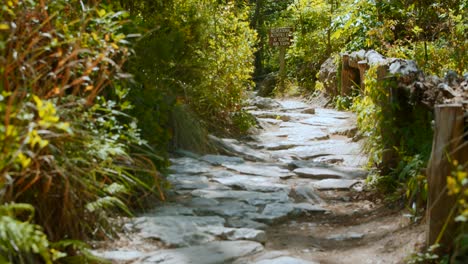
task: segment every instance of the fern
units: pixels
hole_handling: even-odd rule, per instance
[[[49,242],[41,227],[37,225],[30,223],[34,216],[34,208],[28,204],[8,204],[0,206],[0,262],[4,263],[34,263],[39,256],[46,264],[52,263],[55,260],[66,256],[66,254],[50,248]],[[16,214],[22,213],[29,213],[27,220],[23,222],[15,218]]]

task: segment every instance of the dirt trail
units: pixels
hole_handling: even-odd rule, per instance
[[[244,141],[211,137],[224,155],[198,155],[186,152],[181,156],[173,158],[169,179],[174,187],[170,195],[171,201],[131,220],[126,223],[120,240],[110,244],[100,245],[94,252],[117,263],[197,263],[201,264],[218,263],[269,263],[292,264],[323,263],[400,263],[424,241],[423,227],[411,224],[402,211],[388,209],[377,199],[365,190],[364,180],[368,172],[361,168],[367,158],[361,151],[361,143],[356,134],[355,116],[350,113],[314,107],[297,99],[277,100],[254,97],[248,110],[258,119],[260,129],[258,134]]]

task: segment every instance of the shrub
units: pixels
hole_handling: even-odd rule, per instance
[[[131,52],[127,45],[126,36],[120,33],[126,14],[122,12],[113,12],[98,5],[92,7],[84,6],[81,1],[42,1],[38,3],[26,0],[8,1],[0,12],[2,16],[0,46],[0,115],[2,119],[0,127],[0,203],[17,202],[32,204],[35,210],[35,222],[40,225],[52,241],[68,238],[104,237],[109,235],[110,229],[103,214],[113,212],[115,207],[128,211],[124,202],[135,202],[142,193],[161,191],[159,174],[143,155],[133,155],[131,145],[144,147],[135,120],[124,113],[132,106],[125,100],[128,90],[122,87],[130,76],[122,71],[121,67]]]

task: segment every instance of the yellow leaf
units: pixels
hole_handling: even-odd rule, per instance
[[[31,162],[31,159],[22,153],[19,153],[18,158],[18,159],[20,163],[23,168],[27,168]]]
[[[35,102],[37,107],[40,108],[43,106],[43,103],[41,99],[35,95],[33,95],[33,99]]]
[[[106,13],[107,12],[103,9],[99,10],[97,12],[99,16],[99,17],[103,17]]]
[[[111,43],[111,46],[115,49],[119,49],[119,46],[114,43]]]
[[[9,25],[4,23],[0,23],[0,30],[9,30],[10,29]]]

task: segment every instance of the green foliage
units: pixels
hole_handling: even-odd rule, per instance
[[[46,236],[43,232],[41,227],[32,223],[34,216],[34,207],[28,204],[5,204],[0,206],[0,263],[31,263],[40,258],[44,263],[49,264],[58,259],[66,256],[66,254],[51,248]],[[17,220],[18,216],[25,217],[24,221]]]
[[[180,124],[184,120],[169,120],[169,117],[183,117],[176,105],[188,105],[187,111],[193,113],[209,131],[224,133],[233,133],[238,130],[232,117],[241,111],[244,92],[251,84],[250,78],[253,71],[253,47],[255,43],[255,32],[249,28],[248,17],[248,9],[232,3],[222,4],[217,1],[191,1],[173,0],[158,4],[153,1],[135,1],[134,12],[138,18],[142,18],[138,26],[148,29],[135,47],[136,56],[129,65],[129,70],[134,73],[139,84],[132,93],[132,99],[136,107],[133,111],[143,125],[143,135],[155,146],[167,145],[169,136],[165,132],[176,123]],[[148,12],[148,7],[153,8],[159,12]],[[173,131],[173,136],[185,131]]]
[[[112,226],[108,223],[108,215],[114,213],[115,205],[129,214],[126,204],[134,205],[147,193],[159,193],[163,199],[162,181],[157,170],[144,154],[132,152],[146,147],[141,138],[135,120],[124,112],[132,107],[126,98],[128,90],[125,86],[129,75],[122,71],[122,66],[131,53],[126,36],[122,32],[126,12],[114,12],[104,6],[84,6],[81,1],[44,1],[40,3],[19,0],[8,2],[1,11],[3,20],[1,30],[0,60],[2,64],[0,71],[0,163],[0,204],[15,202],[31,204],[35,209],[34,219],[42,228],[51,241],[57,241],[65,237],[79,239],[93,236],[100,238],[110,235]],[[37,237],[41,234],[35,226],[16,222],[6,218],[2,220],[22,228],[24,234]],[[47,247],[43,239],[37,242],[42,244],[40,251]],[[34,253],[42,253],[35,249]]]
[[[431,149],[432,139],[432,131],[430,123],[432,116],[425,108],[416,104],[410,104],[404,94],[396,92],[398,88],[394,85],[395,79],[391,77],[379,80],[377,75],[378,67],[372,67],[366,74],[364,94],[355,98],[351,109],[357,113],[358,128],[366,137],[365,150],[371,154],[369,162],[371,166],[376,166],[384,169],[388,167],[392,168],[379,178],[377,185],[383,191],[391,193],[405,185],[406,195],[410,202],[410,208],[415,211],[419,211],[425,204],[427,184],[424,178],[420,176],[420,171],[428,160]]]
[[[288,61],[290,76],[294,77],[300,86],[313,90],[315,85],[316,77],[322,63],[334,53],[340,51],[346,40],[346,35],[338,32],[339,28],[343,26],[340,16],[348,12],[347,7],[349,1],[306,0],[296,0],[289,6],[286,14],[288,23],[292,25],[296,25],[296,30],[294,34],[294,44],[288,51]]]

